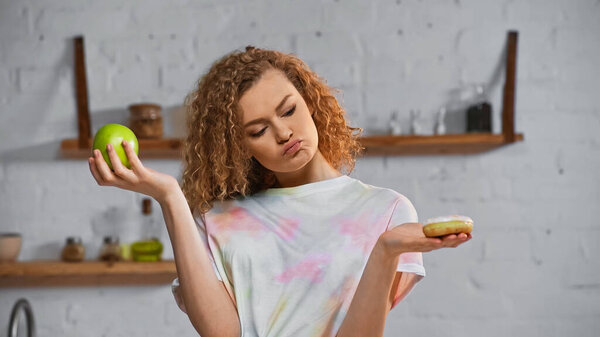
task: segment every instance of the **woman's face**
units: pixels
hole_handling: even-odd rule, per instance
[[[303,98],[293,85],[281,71],[271,69],[266,71],[258,81],[244,93],[239,102],[245,144],[254,158],[266,168],[274,172],[293,172],[302,168],[311,160],[318,149],[318,135],[317,130],[308,107]],[[291,146],[290,150],[284,152]],[[294,145],[298,140],[299,144]]]

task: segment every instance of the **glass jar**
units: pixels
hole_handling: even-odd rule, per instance
[[[103,261],[108,261],[110,262],[119,261],[122,259],[121,252],[121,246],[119,245],[119,241],[118,237],[114,236],[105,236],[103,240],[103,245],[100,251],[99,259]]]
[[[146,103],[142,103],[140,104],[133,104],[128,107],[130,114],[130,127],[138,138],[161,138],[163,135],[163,125],[161,113],[161,106],[156,104]]]
[[[68,262],[79,262],[83,260],[85,256],[85,248],[82,243],[81,237],[67,237],[66,242],[61,254],[61,260]]]

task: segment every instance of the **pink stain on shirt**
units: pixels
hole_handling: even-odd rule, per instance
[[[239,207],[234,207],[228,212],[221,213],[210,216],[210,220],[209,223],[214,224],[215,228],[214,232],[235,231],[243,231],[250,232],[253,234],[258,234],[265,230],[259,219],[257,219],[244,209]]]
[[[287,218],[289,219],[283,219],[280,223],[274,230],[275,233],[285,241],[290,242],[294,240],[300,221],[296,219]]]
[[[377,239],[382,232],[378,227],[380,223],[379,219],[373,219],[372,212],[368,211],[361,214],[358,218],[348,219],[347,218],[340,220],[339,232],[344,235],[347,235],[351,238],[352,246],[359,248],[365,253],[369,253],[377,240]]]
[[[308,279],[313,283],[317,283],[321,281],[323,277],[323,270],[329,263],[332,257],[328,254],[320,253],[318,254],[310,255],[299,263],[286,269],[284,272],[274,277],[275,280],[280,282],[287,283],[296,278],[304,278]]]

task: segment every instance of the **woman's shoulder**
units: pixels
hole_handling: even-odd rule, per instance
[[[379,186],[367,183],[364,182],[358,179],[355,179],[357,183],[357,187],[365,193],[370,193],[371,197],[398,200],[408,200],[408,198],[401,193],[390,187]]]
[[[211,207],[207,210],[204,213],[200,212],[198,208],[193,209],[192,213],[195,218],[198,218],[215,215],[229,212],[242,204],[244,199],[245,198],[237,197],[236,198],[221,200],[211,200]]]

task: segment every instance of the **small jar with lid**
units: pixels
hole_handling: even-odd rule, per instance
[[[161,113],[161,106],[156,104],[148,103],[141,103],[139,104],[133,104],[128,107],[130,114],[130,127],[138,138],[161,138],[163,135],[163,125]]]
[[[61,260],[68,262],[79,262],[84,260],[85,254],[85,248],[82,243],[81,237],[67,237],[66,242],[61,254]]]
[[[115,236],[105,236],[103,240],[103,245],[100,252],[99,259],[103,261],[107,261],[111,262],[118,261],[122,260],[121,252],[121,248],[119,244],[119,239]]]

